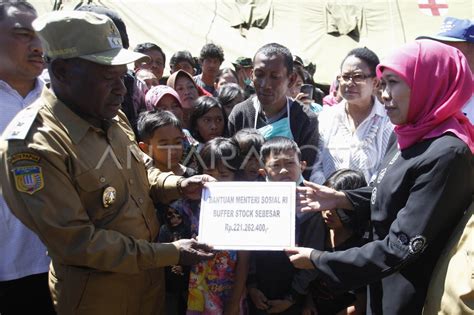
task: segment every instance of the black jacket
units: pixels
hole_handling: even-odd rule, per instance
[[[436,138],[422,141],[399,152],[395,145],[388,153],[372,187],[345,192],[355,209],[358,215],[371,220],[373,240],[360,248],[354,248],[339,252],[321,252],[316,250],[312,252],[311,258],[319,275],[334,287],[343,290],[355,289],[369,283],[368,314],[421,314],[433,268],[452,231],[469,205],[474,191],[474,171],[471,151],[464,142],[449,133]]]

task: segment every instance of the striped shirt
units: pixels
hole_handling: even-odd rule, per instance
[[[354,132],[345,111],[346,104],[345,100],[333,106],[324,106],[323,111],[318,115],[320,138],[318,159],[313,166],[310,181],[320,184],[323,184],[328,177],[335,171],[344,168],[362,171],[368,183],[377,170],[385,153],[389,139],[394,127],[388,117],[382,104],[375,98],[374,104],[370,113]]]

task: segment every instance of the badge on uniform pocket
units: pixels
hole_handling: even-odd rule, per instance
[[[115,188],[110,186],[105,188],[103,194],[102,199],[104,208],[108,208],[111,205],[116,201],[117,192]]]

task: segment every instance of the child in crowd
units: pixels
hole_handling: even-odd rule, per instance
[[[238,82],[238,78],[236,73],[233,69],[229,68],[222,68],[224,69],[220,69],[218,74],[215,80],[214,85],[215,90],[218,92],[220,88],[221,88],[225,85],[230,83],[234,83],[237,84]]]
[[[150,88],[145,97],[145,103],[148,110],[158,109],[162,110],[166,110],[171,112],[177,117],[179,121],[183,124],[183,110],[181,102],[179,97],[176,91],[172,88],[165,85],[158,85]]]
[[[239,145],[242,163],[240,167],[241,172],[240,175],[240,179],[243,181],[254,181],[263,180],[264,177],[261,176],[259,171],[262,167],[260,159],[260,150],[262,146],[265,141],[264,137],[254,128],[246,128],[237,132],[233,137],[233,138]]]
[[[164,172],[172,172],[177,175],[188,177],[195,175],[197,171],[179,164],[183,154],[183,134],[180,120],[172,113],[168,111],[155,111],[142,112],[139,117],[137,124],[139,147],[152,158],[155,166]],[[180,266],[165,267],[166,295],[166,314],[173,315],[180,315],[185,314],[186,309],[187,289],[189,274],[189,268],[184,268]],[[183,214],[178,211],[181,199],[168,206],[163,204],[155,204],[159,221],[164,224],[161,227],[158,239],[161,242],[171,242],[183,238],[191,238],[190,223],[183,220]]]
[[[161,110],[166,110],[172,112],[184,127],[183,121],[184,119],[184,110],[179,96],[173,88],[165,85],[159,85],[151,88],[147,93],[145,97],[145,102],[148,110],[158,109]],[[182,164],[191,168],[196,169],[196,165],[192,163],[194,160],[188,158],[191,152],[195,151],[195,147],[200,143],[190,135],[192,134],[187,129],[183,128],[182,130],[184,135],[183,142],[184,147],[183,152]]]
[[[329,289],[321,279],[315,279],[311,284],[306,306],[307,312],[312,311],[316,314],[321,315],[352,314],[365,314],[366,306],[366,286],[354,291],[337,293]],[[324,251],[339,251],[361,246],[365,243],[362,237],[362,233],[364,224],[358,222],[354,211],[342,209],[326,210],[322,211],[322,215],[326,228]],[[326,181],[324,185],[337,190],[349,190],[367,186],[364,176],[361,172],[347,169],[342,169],[333,173]]]
[[[217,251],[214,258],[208,261],[202,262],[192,267],[189,285],[188,310],[187,314],[242,314],[244,309],[242,305],[248,268],[248,253],[239,251]],[[206,143],[202,150],[200,155],[202,159],[201,169],[202,173],[210,175],[220,181],[231,181],[235,180],[240,164],[238,145],[231,139],[219,137]]]
[[[155,166],[164,172],[172,172],[176,175],[191,177],[197,173],[192,169],[185,167],[180,163],[183,153],[183,134],[181,124],[175,115],[168,111],[149,111],[140,114],[137,124],[139,143],[140,148],[153,159]]]
[[[166,309],[166,315],[185,315],[187,307],[188,287],[190,268],[189,266],[174,265],[174,266],[165,267]],[[174,202],[168,206],[164,206],[166,212],[164,218],[164,223],[160,228],[158,242],[165,243],[173,242],[180,239],[191,238],[191,225],[183,219],[184,215],[178,210],[183,201],[181,199]]]
[[[193,111],[190,121],[190,127],[192,136],[201,143],[205,143],[215,138],[224,136],[226,133],[227,120],[221,105],[216,98],[209,96],[201,96],[194,102]]]
[[[247,281],[248,292],[250,297],[249,310],[251,315],[274,313],[289,315],[300,315],[304,304],[305,297],[311,278],[306,277],[306,273],[295,269],[283,251],[261,251],[252,253],[251,264]],[[306,165],[301,159],[301,151],[293,140],[283,137],[274,137],[264,143],[261,149],[261,157],[264,167],[260,171],[267,181],[286,181],[300,184],[303,171]],[[323,248],[324,225],[320,213],[311,213],[297,214],[296,221],[296,239],[298,243],[315,248]]]
[[[219,88],[218,93],[218,101],[222,106],[224,110],[227,118],[229,116],[234,106],[244,101],[245,100],[244,96],[245,96],[243,89],[239,85],[235,83],[227,83]]]
[[[327,105],[332,106],[341,102],[343,98],[341,94],[339,80],[336,78],[333,82],[330,87],[329,94],[324,97],[323,100],[323,105]]]
[[[211,94],[206,91],[202,88],[197,85],[190,74],[183,70],[179,70],[170,75],[167,81],[167,85],[175,90],[178,94],[180,98],[182,105],[184,113],[183,124],[186,128],[190,128],[190,118],[192,114],[193,108],[193,104],[198,97],[204,95],[211,96]]]
[[[174,53],[170,59],[170,63],[169,64],[170,68],[170,72],[171,74],[178,71],[179,70],[183,70],[190,74],[192,76],[194,76],[195,72],[195,63],[193,58],[190,52],[185,50],[183,51],[178,51]]]
[[[295,64],[294,68],[294,72],[296,76],[296,80],[294,84],[288,91],[287,95],[295,100],[297,100],[306,105],[314,112],[316,113],[322,110],[322,105],[315,102],[313,98],[316,93],[316,89],[313,81],[310,74],[306,71],[302,65]],[[321,97],[320,97],[322,102],[322,95]],[[321,93],[323,92],[318,89]]]

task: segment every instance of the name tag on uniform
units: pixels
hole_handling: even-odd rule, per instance
[[[2,138],[5,140],[24,140],[26,137],[37,115],[39,110],[39,106],[29,106],[23,110],[18,113],[13,119],[2,134]]]

